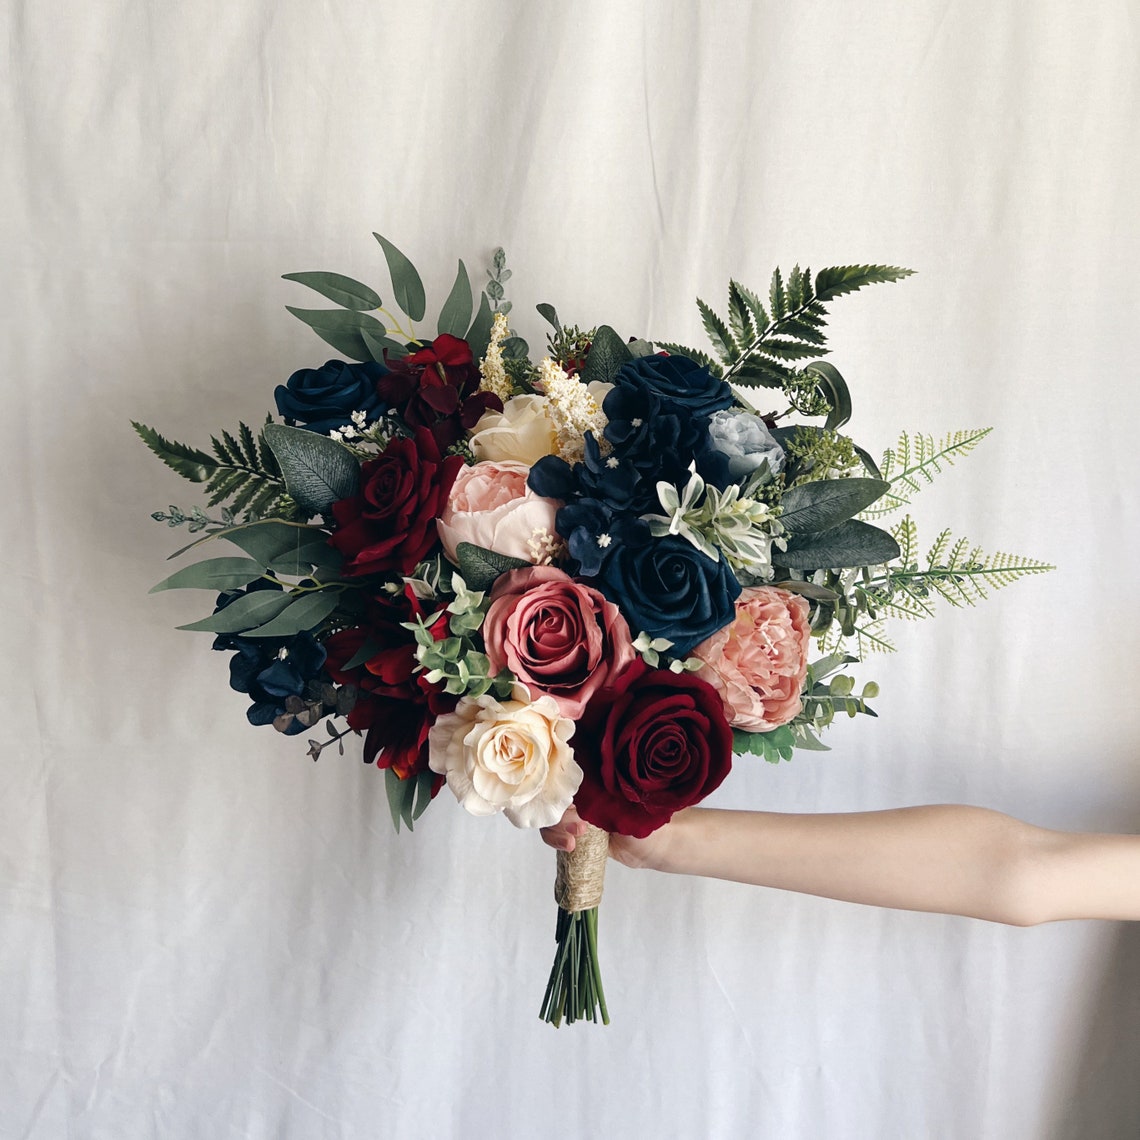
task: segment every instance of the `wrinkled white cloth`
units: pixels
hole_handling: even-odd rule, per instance
[[[0,326],[4,747],[0,752],[0,1136],[33,1140],[578,1136],[1022,1139],[1132,1136],[1140,1111],[1136,1082],[1140,936],[1133,928],[1078,923],[1026,931],[612,869],[600,924],[611,1028],[550,1029],[536,1017],[553,947],[553,853],[502,819],[472,819],[441,796],[411,834],[393,835],[380,774],[359,763],[359,745],[311,764],[302,741],[250,726],[207,635],[174,631],[210,609],[201,592],[146,594],[186,535],[149,520],[149,511],[202,500],[133,438],[132,417],[188,444],[265,415],[278,382],[335,354],[283,309],[320,303],[280,275],[314,268],[347,273],[390,293],[374,229],[408,253],[439,305],[462,257],[477,282],[497,244],[506,247],[516,327],[537,346],[544,334],[534,303],[552,302],[564,321],[700,345],[697,294],[720,308],[729,275],[763,293],[773,266],[883,262],[916,268],[918,276],[836,301],[830,343],[854,396],[853,436],[876,454],[905,431],[995,426],[994,436],[915,500],[923,547],[946,525],[981,545],[1054,561],[1060,569],[932,624],[894,627],[899,656],[872,660],[858,674],[881,682],[880,719],[836,724],[829,754],[800,754],[788,765],[740,761],[715,804],[795,811],[868,809],[926,802],[979,802],[1052,827],[1129,830],[1140,821],[1134,579],[1138,556],[1135,340],[1140,246],[1136,8],[1126,4],[846,3],[557,4],[250,0],[241,4],[39,0],[7,6],[0,125]]]

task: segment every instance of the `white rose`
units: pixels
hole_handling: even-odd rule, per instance
[[[506,401],[503,412],[487,411],[476,423],[469,440],[472,451],[477,460],[514,461],[531,466],[542,457],[556,453],[556,442],[553,424],[546,411],[547,398],[539,395],[519,395]]]
[[[478,698],[462,697],[453,713],[441,715],[429,731],[429,764],[432,770],[445,776],[449,787],[464,808],[474,815],[493,815],[501,810],[516,827],[548,827],[559,821],[584,778],[568,742],[575,729],[574,721],[560,715],[556,701],[545,695],[535,701],[515,700],[500,702],[488,695]],[[516,695],[526,694],[526,689],[516,685]]]

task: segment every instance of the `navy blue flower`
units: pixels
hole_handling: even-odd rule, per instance
[[[375,383],[390,370],[379,362],[351,363],[339,360],[331,360],[318,369],[302,369],[292,374],[285,385],[279,385],[274,392],[279,413],[290,423],[323,434],[350,424],[352,411],[366,412],[366,423],[374,422],[383,414],[387,407],[377,394]]]
[[[646,521],[627,515],[616,515],[612,509],[597,499],[584,498],[560,508],[556,517],[556,529],[566,540],[570,555],[579,564],[576,573],[586,577],[597,577],[607,559],[618,550],[626,546],[642,545],[650,540],[650,528]]]
[[[650,392],[659,397],[668,412],[707,417],[719,410],[731,407],[735,401],[729,384],[712,376],[707,367],[681,355],[650,355],[633,359],[622,366],[615,376],[615,384],[620,388],[633,388]]]
[[[230,663],[230,685],[234,690],[248,694],[253,702],[247,712],[248,721],[254,725],[271,724],[286,712],[286,701],[292,696],[303,697],[310,682],[322,677],[327,652],[310,631],[282,638],[253,638],[237,634],[218,634],[211,648],[221,651],[235,651]],[[243,590],[227,591],[219,596],[215,612],[224,608],[247,593],[282,589],[279,584],[259,578]],[[307,727],[295,717],[284,731],[286,735],[296,735]]]
[[[597,585],[607,597],[618,605],[633,630],[672,641],[671,653],[683,657],[698,644],[734,619],[736,598],[741,594],[741,586],[723,559],[713,561],[681,537],[666,536],[641,545],[623,545],[603,564]]]

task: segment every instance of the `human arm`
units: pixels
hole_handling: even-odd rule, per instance
[[[964,915],[1020,926],[1072,918],[1140,919],[1140,836],[1058,832],[1036,827],[988,809],[951,805],[937,805],[870,812],[835,814],[790,814],[689,808],[643,841],[612,835],[611,854],[625,864],[675,873],[707,876],[878,906]],[[547,844],[566,851],[585,826],[571,810],[560,824],[543,832]]]

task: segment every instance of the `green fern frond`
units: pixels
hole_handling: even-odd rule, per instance
[[[740,355],[734,338],[725,324],[713,311],[709,305],[698,297],[697,303],[701,316],[703,325],[716,353],[726,365],[731,365]]]
[[[706,353],[672,342],[656,341],[659,347],[664,349],[669,353],[686,356],[709,369],[712,375],[721,379],[724,370],[722,366]]]
[[[217,465],[214,459],[207,453],[180,443],[166,439],[153,429],[137,421],[131,421],[133,428],[147,447],[165,464],[177,473],[190,481],[200,483],[208,481]]]
[[[909,504],[922,487],[933,482],[935,476],[972,451],[994,429],[984,428],[951,432],[938,440],[931,434],[901,432],[896,447],[885,450],[880,469],[883,479],[891,484],[890,489],[860,517],[867,519],[879,518]]]

